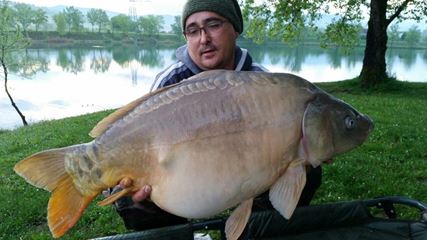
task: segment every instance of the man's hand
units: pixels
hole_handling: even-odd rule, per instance
[[[151,191],[152,190],[150,185],[145,185],[132,195],[132,198],[133,202],[138,203],[144,200],[145,200],[149,199]],[[105,190],[101,193],[105,196],[103,197],[107,197],[111,196],[111,194],[121,190],[126,187],[121,184],[118,184],[120,185],[116,185],[112,190]]]
[[[151,191],[152,190],[150,185],[146,185],[141,188],[134,194],[133,193],[132,200],[136,203],[138,203],[149,198]]]

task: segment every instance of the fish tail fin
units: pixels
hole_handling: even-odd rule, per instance
[[[72,177],[66,177],[60,181],[57,187],[54,191],[49,201],[48,208],[48,225],[53,237],[57,238],[63,235],[71,228],[75,225],[80,218],[84,211],[97,194],[90,196],[86,196],[81,194],[80,192],[75,186],[71,178]]]
[[[54,190],[62,179],[68,175],[65,169],[65,157],[67,153],[72,151],[78,147],[79,145],[69,147],[49,150],[37,153],[30,156],[17,163],[14,167],[14,171],[28,182],[33,185],[37,187],[42,188],[50,192]]]
[[[69,147],[44,151],[33,155],[17,163],[14,168],[15,172],[31,184],[37,187],[42,188],[52,193],[48,206],[48,225],[54,237],[60,237],[76,223],[89,204],[97,194],[97,192],[90,196],[83,195],[76,187],[70,175],[66,172],[65,165],[66,154],[72,152],[83,146],[79,145],[75,145]]]

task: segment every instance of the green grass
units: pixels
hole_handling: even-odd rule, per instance
[[[375,128],[368,140],[362,147],[336,158],[335,163],[324,167],[324,178],[322,186],[316,197],[316,202],[322,202],[344,200],[362,199],[388,195],[403,195],[427,202],[427,112],[427,84],[413,83],[391,82],[389,85],[375,91],[366,92],[353,86],[350,90],[346,85],[351,85],[352,81],[335,84],[328,84],[322,85],[332,93],[338,96],[372,118],[375,123]]]
[[[372,118],[375,123],[375,129],[365,144],[351,152],[338,156],[332,164],[324,166],[323,182],[314,199],[315,204],[330,202],[371,198],[388,195],[401,195],[427,202],[427,84],[393,82],[374,90],[366,91],[357,87],[353,80],[335,83],[319,84],[322,88],[344,100]],[[109,113],[108,111],[59,120],[44,122],[10,131],[4,130],[0,132],[0,239],[51,239],[46,222],[46,209],[50,193],[31,186],[13,172],[13,167],[19,160],[37,151],[90,141],[88,133],[97,122]],[[63,239],[82,239],[124,233],[126,230],[121,220],[111,207],[100,207],[92,203],[78,223]]]

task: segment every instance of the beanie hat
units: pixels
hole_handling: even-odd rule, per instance
[[[181,22],[183,31],[185,28],[185,24],[188,17],[194,13],[203,11],[207,11],[214,12],[220,15],[228,20],[233,26],[236,32],[242,33],[243,29],[243,22],[242,15],[239,4],[238,5],[237,0],[188,0],[185,5],[182,14]]]

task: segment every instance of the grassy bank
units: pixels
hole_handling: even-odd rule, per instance
[[[324,166],[323,182],[314,199],[314,203],[321,203],[370,198],[387,195],[402,195],[427,202],[427,84],[407,83],[394,83],[375,91],[366,92],[358,88],[350,81],[345,82],[321,84],[322,88],[341,98],[372,118],[375,122],[375,130],[363,146],[351,152],[335,158],[334,163]],[[13,172],[12,168],[19,160],[35,152],[51,148],[86,142],[91,139],[87,134],[96,123],[110,112],[106,111],[77,117],[40,123],[12,131],[0,131],[0,193],[0,239],[51,239],[46,223],[46,210],[49,193],[31,186]],[[63,239],[84,239],[126,232],[121,220],[111,207],[100,207],[92,203],[77,225]]]

